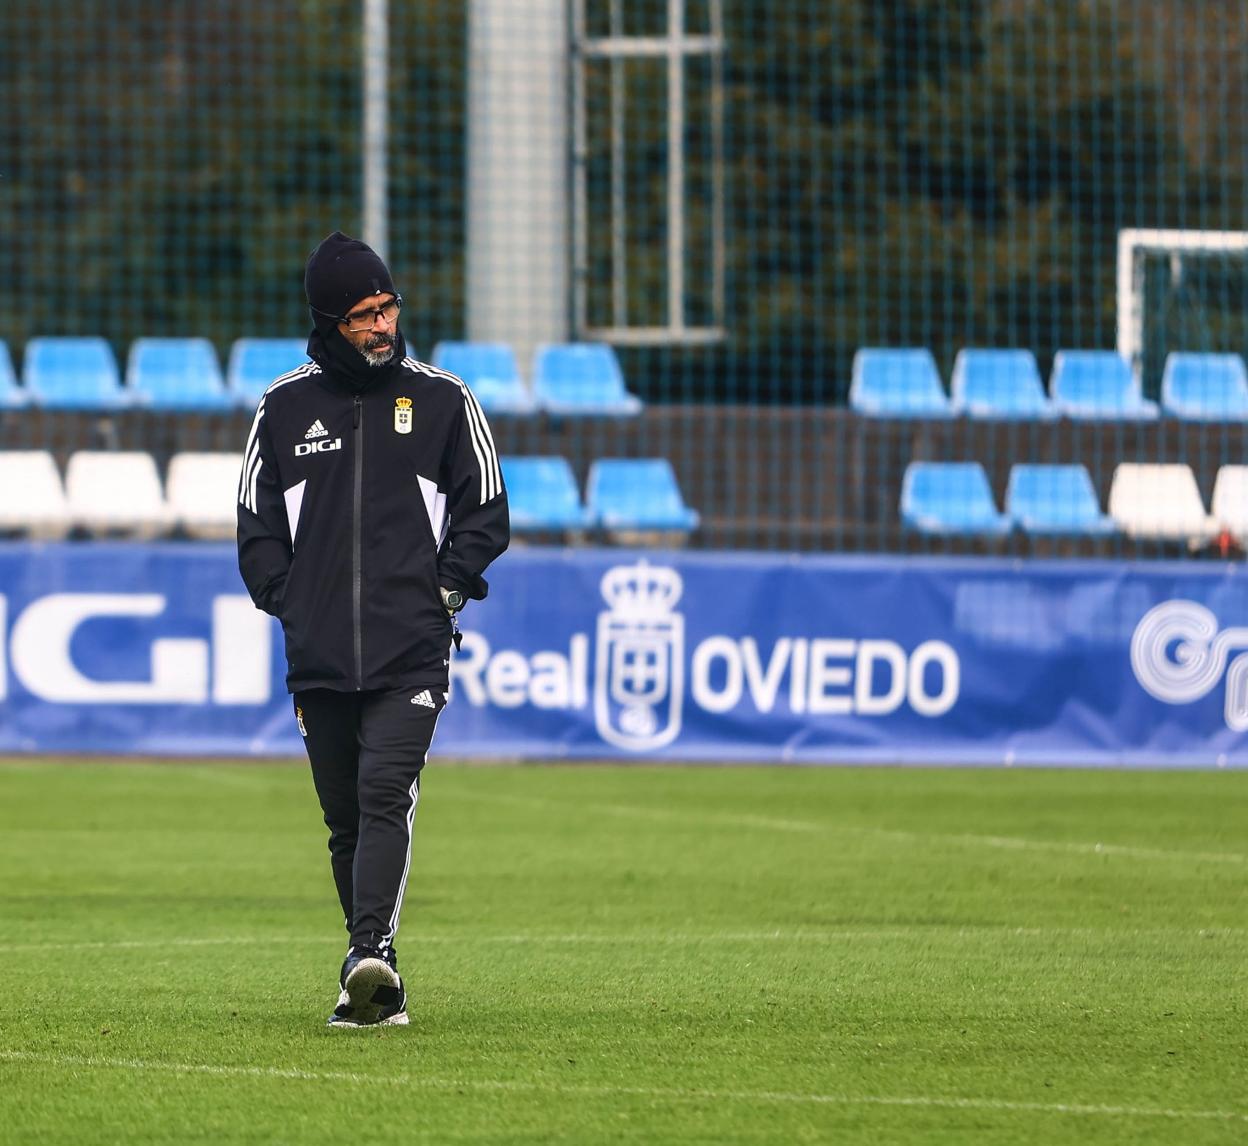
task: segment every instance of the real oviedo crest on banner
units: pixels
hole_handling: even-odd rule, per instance
[[[643,560],[635,565],[615,566],[602,577],[601,592],[609,608],[598,617],[594,702],[595,722],[599,733],[607,742],[632,750],[654,749],[669,744],[679,735],[684,688],[684,618],[674,611],[684,589],[681,574],[669,567],[653,567]]]

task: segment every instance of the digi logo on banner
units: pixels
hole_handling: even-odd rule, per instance
[[[1248,731],[1248,652],[1231,658],[1233,649],[1248,650],[1248,628],[1230,628],[1219,631],[1217,618],[1206,606],[1187,600],[1170,600],[1154,607],[1141,619],[1133,635],[1130,652],[1132,668],[1139,683],[1152,697],[1175,706],[1202,699],[1218,685],[1224,673],[1226,678],[1225,723],[1231,731]]]
[[[713,634],[698,643],[686,661],[685,619],[676,608],[683,594],[683,580],[676,570],[643,562],[611,568],[601,579],[600,590],[608,609],[599,614],[594,658],[593,707],[596,731],[607,743],[642,752],[668,745],[679,735],[686,694],[697,709],[714,714],[727,714],[749,699],[759,713],[772,713],[784,698],[793,714],[886,716],[906,705],[919,716],[935,719],[951,710],[960,696],[961,668],[956,651],[943,641],[925,641],[909,652],[892,640],[781,636],[765,651],[755,638]],[[508,649],[494,651],[482,633],[465,632],[460,653],[451,664],[451,682],[473,706],[518,707],[526,703],[545,709],[584,709],[589,703],[590,638],[585,632],[572,635],[567,652],[546,649],[530,656]]]
[[[147,619],[163,615],[168,599],[161,594],[59,593],[36,599],[14,617],[7,658],[3,655],[9,602],[0,594],[0,701],[8,698],[9,674],[35,697],[50,703],[88,705],[123,704],[149,705],[174,704],[266,705],[270,700],[271,627],[268,617],[257,610],[247,596],[223,595],[212,598],[210,638],[158,638],[151,642],[149,670],[143,680],[100,680],[87,676],[73,660],[72,647],[75,634],[86,621],[102,619]]]

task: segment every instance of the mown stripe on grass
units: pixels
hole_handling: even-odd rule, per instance
[[[806,833],[863,835],[922,845],[937,843],[1092,856],[1115,856],[1129,859],[1221,863],[1240,865],[1248,864],[1248,854],[1228,852],[1197,852],[1095,842],[1038,840],[1019,837],[962,833],[926,833],[879,827],[802,820],[746,814],[677,811],[615,803],[577,803],[578,816],[593,813],[667,822],[698,823],[728,827],[753,828],[791,833]],[[564,802],[535,797],[474,792],[460,795],[485,801],[549,807],[568,807]]]
[[[981,941],[986,938],[1081,938],[1118,940],[1143,938],[1194,939],[1244,938],[1248,928],[1153,928],[1149,929],[1024,927],[986,927],[918,924],[888,928],[804,929],[768,929],[751,931],[694,933],[670,932],[458,934],[425,934],[405,937],[404,947],[441,944],[466,945],[613,945],[650,944],[667,946],[728,943],[835,943],[865,941],[906,941],[932,938]],[[76,951],[187,948],[264,944],[268,946],[341,945],[342,940],[335,936],[156,937],[139,940],[107,940],[0,944],[0,955],[34,951]]]
[[[27,1063],[56,1067],[321,1082],[341,1082],[439,1090],[533,1093],[547,1093],[600,1098],[633,1097],[665,1100],[929,1108],[1106,1117],[1248,1123],[1248,1113],[1228,1110],[1193,1110],[1115,1105],[1024,1102],[997,1099],[920,1095],[866,1095],[662,1088],[574,1084],[555,1082],[476,1079],[448,1079],[407,1074],[368,1074],[283,1067],[163,1062],[147,1060],[0,1050],[0,1062]]]

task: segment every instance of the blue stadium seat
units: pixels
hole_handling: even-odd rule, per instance
[[[903,478],[900,510],[904,526],[926,534],[945,535],[1004,535],[1011,531],[1011,518],[997,511],[986,472],[979,462],[913,462],[908,465]]]
[[[227,389],[237,403],[253,409],[267,388],[275,379],[308,361],[306,339],[283,339],[245,338],[234,341],[231,348],[227,372]]]
[[[131,345],[127,367],[127,383],[136,403],[150,409],[202,412],[231,409],[235,404],[234,398],[226,389],[215,350],[210,342],[202,338],[140,338]]]
[[[595,522],[594,516],[582,505],[576,479],[568,460],[560,456],[538,457],[502,456],[500,462],[506,489],[512,529],[518,531],[584,529],[591,528]]]
[[[7,343],[0,341],[0,409],[18,409],[30,404],[30,394],[18,385]]]
[[[1082,464],[1015,464],[1011,468],[1006,497],[1006,512],[1026,532],[1034,534],[1079,535],[1105,535],[1117,530],[1113,519],[1101,511],[1099,501],[1088,470]]]
[[[44,337],[30,340],[24,349],[23,381],[32,403],[50,409],[113,411],[125,408],[130,404],[130,397],[122,387],[116,359],[109,342],[97,337]]]
[[[1167,355],[1162,382],[1162,404],[1166,413],[1191,421],[1240,421],[1248,418],[1248,376],[1243,359],[1237,354],[1175,353]]]
[[[467,383],[480,404],[488,414],[528,414],[534,412],[536,405],[520,375],[512,347],[498,343],[441,341],[435,345],[432,356],[432,365],[456,375]]]
[[[1051,399],[1058,414],[1078,420],[1150,420],[1159,417],[1158,405],[1142,397],[1139,383],[1126,360],[1115,351],[1061,350],[1055,356],[1050,386]]]
[[[866,416],[896,418],[947,418],[954,414],[943,387],[937,366],[931,352],[925,349],[898,349],[862,348],[854,354],[849,400],[851,408]]]
[[[641,400],[627,392],[617,357],[609,345],[597,343],[541,344],[535,354],[533,377],[534,395],[540,407],[552,414],[577,416],[590,415],[631,416],[640,413],[643,407]]]
[[[610,530],[688,531],[698,527],[700,515],[685,504],[670,462],[664,458],[599,459],[591,464],[587,484],[587,504],[603,528]]]
[[[963,349],[956,357],[951,382],[952,399],[955,412],[982,419],[1046,419],[1055,417],[1056,413],[1045,394],[1034,354],[1028,350]]]

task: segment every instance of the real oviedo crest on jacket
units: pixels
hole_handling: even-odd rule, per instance
[[[396,399],[394,414],[394,430],[400,434],[410,434],[412,430],[412,399],[404,396]]]

